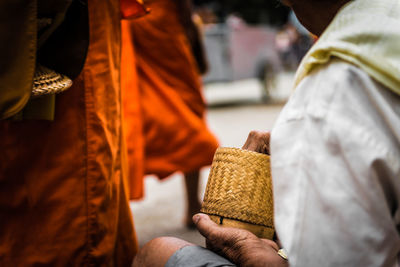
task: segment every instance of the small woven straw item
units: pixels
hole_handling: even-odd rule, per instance
[[[201,212],[208,214],[213,221],[223,226],[240,228],[248,230],[261,238],[272,239],[274,235],[273,216],[273,207],[272,184],[270,172],[270,157],[267,155],[251,151],[234,148],[218,148],[215,154],[210,173],[206,189]]]
[[[34,75],[32,92],[31,96],[34,98],[46,95],[57,94],[66,90],[72,86],[72,81],[66,76],[58,73],[50,69],[38,64],[35,71]]]

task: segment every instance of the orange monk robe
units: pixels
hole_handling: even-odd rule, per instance
[[[55,117],[54,121],[0,121],[0,266],[130,266],[137,249],[137,244],[128,199],[124,174],[127,168],[124,158],[124,139],[121,121],[120,66],[120,16],[119,1],[89,0],[90,42],[86,63],[80,76],[75,80],[72,88],[57,96]]]
[[[121,24],[122,40],[121,80],[124,117],[124,129],[126,129],[126,133],[127,147],[129,167],[129,186],[130,198],[134,199],[142,196],[143,186],[143,181],[142,177],[144,172],[144,151],[143,147],[144,141],[144,137],[142,131],[142,116],[140,103],[141,99],[138,88],[138,78],[136,68],[136,61],[134,48],[130,31],[130,24],[135,23],[128,20],[122,20]]]
[[[130,64],[131,72],[126,74],[132,76],[137,83],[122,88],[127,96],[132,95],[136,98],[140,99],[140,103],[128,101],[124,108],[128,133],[127,138],[130,165],[134,168],[142,160],[144,168],[142,172],[131,173],[131,198],[139,198],[144,195],[141,186],[144,174],[155,174],[160,178],[164,178],[177,171],[190,172],[210,164],[218,143],[207,127],[204,119],[205,105],[202,95],[200,77],[198,73],[196,63],[183,28],[179,20],[179,13],[175,0],[145,1],[151,12],[147,15],[130,23],[130,31],[124,31],[122,35],[127,34],[130,38],[124,38],[123,49],[134,49],[135,62]],[[142,138],[138,137],[142,133]],[[135,70],[132,65],[136,66]]]
[[[122,19],[130,19],[137,18],[143,16],[149,12],[149,9],[144,5],[143,0],[120,0],[120,5],[121,15]]]

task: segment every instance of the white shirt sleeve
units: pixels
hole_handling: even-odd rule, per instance
[[[354,66],[335,59],[328,65],[315,71],[300,84],[278,118],[271,135],[271,163],[274,192],[275,226],[282,245],[288,253],[290,266],[395,266],[399,263],[400,247],[400,98],[373,80],[364,72]]]

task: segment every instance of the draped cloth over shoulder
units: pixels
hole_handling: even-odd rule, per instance
[[[54,121],[0,121],[0,266],[130,266],[137,250],[137,246],[128,199],[128,191],[126,181],[127,166],[126,162],[123,129],[121,120],[120,67],[121,48],[120,13],[119,1],[88,0],[90,39],[88,54],[82,73],[75,79],[72,88],[57,96]]]
[[[400,1],[396,0],[352,0],[342,8],[314,46],[304,58],[297,72],[295,82],[295,88],[316,66],[328,63],[334,56],[355,65],[363,70],[376,80],[384,85],[395,93],[400,95],[400,17]]]
[[[188,172],[197,170],[204,166],[211,164],[213,156],[218,144],[215,138],[208,129],[204,119],[205,105],[201,92],[200,79],[196,63],[183,27],[179,19],[179,11],[175,0],[157,0],[144,2],[151,9],[150,13],[142,18],[132,21],[125,32],[130,37],[124,38],[123,49],[134,49],[135,67],[123,64],[123,68],[131,68],[126,78],[131,78],[136,74],[138,79],[130,79],[137,82],[123,87],[127,103],[124,108],[126,118],[129,156],[130,166],[136,166],[138,162],[142,162],[145,169],[141,171],[136,168],[136,173],[131,172],[130,177],[132,198],[140,198],[143,194],[141,187],[144,174],[155,174],[160,178],[164,178],[177,171]],[[139,103],[132,99],[140,99]]]

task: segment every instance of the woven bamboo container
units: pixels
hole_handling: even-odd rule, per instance
[[[273,207],[272,184],[270,170],[270,159],[268,155],[250,151],[234,148],[219,148],[215,153],[206,189],[201,212],[208,214],[213,221],[223,226],[230,227],[234,227],[248,230],[261,238],[272,239],[274,235],[273,214]]]
[[[39,64],[36,67],[33,81],[33,85],[31,97],[35,98],[47,95],[56,94],[60,93],[66,90],[72,86],[72,81],[66,76],[56,72]]]

